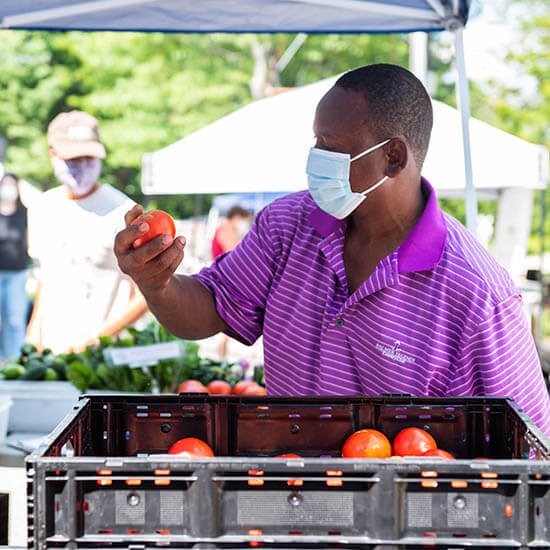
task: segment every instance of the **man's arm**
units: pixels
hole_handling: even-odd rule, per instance
[[[150,293],[147,302],[152,312],[162,325],[175,335],[185,339],[202,339],[226,330],[228,326],[218,314],[213,296],[209,290],[199,281],[188,276],[178,275],[172,277],[169,284],[163,293]]]
[[[160,236],[136,249],[132,246],[135,240],[148,231],[148,224],[133,225],[133,221],[143,212],[143,208],[137,205],[124,216],[127,227],[116,235],[114,250],[121,270],[132,278],[140,290],[149,308],[162,325],[178,337],[189,339],[201,339],[227,329],[227,325],[218,314],[212,294],[204,285],[197,280],[186,276],[174,275],[184,256],[185,238],[179,237],[173,238],[169,235]]]

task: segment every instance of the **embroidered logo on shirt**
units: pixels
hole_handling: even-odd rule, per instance
[[[386,344],[376,343],[375,348],[382,353],[382,355],[389,358],[402,363],[413,363],[417,360],[411,356],[406,354],[400,350],[401,342],[397,340],[391,346]]]

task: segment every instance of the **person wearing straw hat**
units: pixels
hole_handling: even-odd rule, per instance
[[[29,213],[30,252],[35,258],[39,267],[40,281],[27,334],[27,341],[41,348],[50,348],[56,352],[77,351],[96,341],[98,336],[116,334],[125,326],[133,323],[145,313],[147,307],[135,284],[118,269],[112,249],[112,239],[124,223],[124,213],[135,204],[125,194],[108,184],[100,183],[101,163],[107,154],[100,139],[97,120],[88,113],[77,110],[58,114],[49,124],[47,134],[51,164],[55,175],[61,185],[47,191]]]

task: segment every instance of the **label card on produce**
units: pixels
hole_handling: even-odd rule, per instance
[[[105,360],[114,366],[121,366],[126,365],[132,367],[139,367],[153,365],[157,364],[160,360],[178,358],[182,356],[182,347],[179,342],[167,342],[142,346],[124,347],[116,348],[114,347],[105,349],[104,354]]]

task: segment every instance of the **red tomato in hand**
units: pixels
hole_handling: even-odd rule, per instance
[[[427,451],[421,456],[440,458],[450,460],[455,460],[455,457],[453,455],[446,451],[441,449],[432,449]]]
[[[292,458],[302,458],[301,456],[295,453],[286,453],[276,456],[275,458],[289,459]]]
[[[402,429],[396,436],[393,443],[393,454],[401,456],[421,456],[426,452],[437,448],[437,445],[433,437],[427,431],[414,427]]]
[[[208,393],[208,390],[199,380],[189,379],[182,382],[178,387],[178,393]]]
[[[210,394],[221,394],[226,395],[231,394],[231,386],[228,382],[221,380],[214,380],[207,385],[207,389]]]
[[[342,448],[342,457],[351,458],[389,458],[391,455],[391,445],[387,437],[382,433],[373,429],[362,429],[351,434],[345,442]]]
[[[133,245],[134,249],[139,247],[153,239],[161,235],[168,234],[174,237],[175,235],[175,223],[171,216],[167,213],[161,210],[151,210],[153,211],[145,212],[136,218],[132,223],[132,225],[138,225],[144,222],[148,224],[149,230],[139,238],[134,241]]]
[[[172,445],[168,451],[168,454],[173,454],[182,455],[186,457],[213,457],[215,456],[210,446],[200,439],[192,437],[184,438],[177,441]]]

